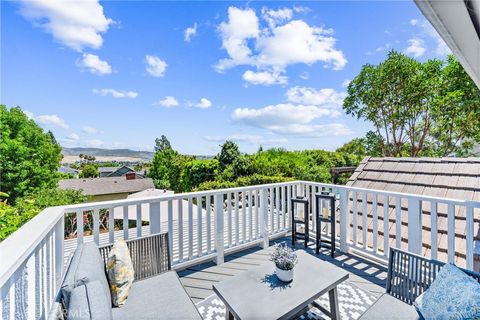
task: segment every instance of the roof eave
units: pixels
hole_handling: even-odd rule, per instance
[[[423,14],[430,22],[454,54],[475,83],[480,89],[480,3],[473,1],[453,0],[414,0],[416,4]]]

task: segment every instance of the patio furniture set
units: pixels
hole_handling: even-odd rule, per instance
[[[126,241],[135,273],[135,278],[124,307],[112,307],[110,296],[110,289],[104,268],[112,245],[99,247],[93,241],[79,245],[70,259],[53,310],[48,317],[52,319],[202,319],[194,304],[183,287],[175,271],[171,270],[169,246],[167,232],[142,238]],[[337,286],[349,278],[349,272],[320,260],[304,251],[297,251],[298,263],[295,268],[295,279],[288,283],[282,282],[275,276],[273,264],[261,266],[214,285],[213,290],[227,307],[226,319],[292,319],[314,306],[333,319],[340,319],[337,292]],[[415,299],[430,287],[444,263],[392,248],[390,251],[386,292],[362,315],[360,319],[420,319],[419,314],[413,305]],[[314,301],[318,298],[328,292],[331,310],[327,310]],[[480,283],[480,274],[465,270],[461,270],[476,281]]]

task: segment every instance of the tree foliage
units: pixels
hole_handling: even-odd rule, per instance
[[[92,178],[99,177],[99,172],[97,166],[93,164],[87,164],[83,166],[82,165],[79,175],[80,178]]]
[[[288,181],[296,179],[302,179],[321,182],[331,182],[330,168],[338,166],[352,166],[358,164],[363,155],[352,154],[345,152],[332,152],[321,150],[297,151],[288,151],[281,149],[260,150],[253,154],[242,154],[234,142],[228,141],[223,144],[220,153],[213,159],[198,159],[180,154],[172,149],[161,152],[157,151],[147,174],[154,180],[157,187],[169,188],[177,192],[186,192],[196,190],[207,190]]]
[[[366,64],[348,87],[348,94],[344,102],[344,110],[349,114],[373,123],[375,130],[374,136],[378,137],[382,154],[386,156],[414,156],[431,155],[444,156],[452,154],[464,154],[476,143],[480,142],[480,92],[453,56],[449,56],[446,61],[432,59],[422,63],[401,53],[392,50],[385,61],[377,65]]]
[[[38,189],[23,196],[17,199],[15,206],[12,206],[3,202],[0,203],[0,240],[4,239],[47,207],[80,203],[88,201],[89,198],[83,194],[81,190],[63,190],[55,188],[48,188],[44,189]],[[65,224],[65,229],[71,229],[75,227],[71,219],[66,219]]]
[[[218,158],[219,166],[220,171],[221,171],[225,170],[228,166],[234,163],[241,155],[237,144],[232,141],[227,141],[222,145],[221,146],[221,150],[217,157]]]
[[[454,56],[448,56],[446,66],[442,69],[441,78],[438,85],[438,94],[432,114],[433,123],[431,132],[433,138],[433,148],[441,155],[456,154],[459,156],[469,156],[474,145],[480,143],[480,91]]]
[[[1,174],[0,185],[1,191],[9,194],[9,201],[14,204],[16,199],[24,195],[37,189],[47,189],[56,187],[57,179],[57,168],[62,157],[61,152],[61,148],[56,142],[52,134],[44,131],[32,120],[27,117],[20,107],[15,107],[8,110],[5,105],[0,105],[0,170]]]
[[[172,149],[171,145],[169,141],[165,135],[161,135],[161,137],[155,139],[155,152],[163,152],[169,149]]]
[[[339,152],[359,156],[364,156],[383,157],[383,138],[374,131],[368,131],[365,137],[359,138],[355,138],[345,144],[335,151]]]

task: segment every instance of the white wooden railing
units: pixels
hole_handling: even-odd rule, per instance
[[[384,262],[388,259],[389,247],[392,246],[435,259],[451,262],[470,269],[474,267],[474,241],[476,233],[480,233],[480,202],[417,195],[344,186],[340,186],[308,182],[304,181],[305,192],[312,205],[312,213],[316,210],[312,195],[326,189],[338,195],[337,237],[342,251],[352,251],[366,254]]]
[[[270,239],[285,236],[290,229],[291,198],[299,195],[310,199],[312,216],[316,209],[313,195],[325,190],[336,195],[337,217],[336,237],[341,251],[366,255],[381,262],[387,261],[388,249],[391,245],[434,258],[464,263],[467,268],[473,269],[474,243],[474,224],[477,229],[480,216],[480,202],[447,199],[303,181],[292,182],[152,197],[47,208],[0,244],[0,313],[3,319],[32,319],[45,318],[59,287],[65,260],[78,244],[87,241],[94,241],[100,244],[113,243],[117,237],[134,238],[165,231],[169,232],[173,268],[180,269],[208,260],[214,260],[219,264],[223,263],[225,255],[252,246],[268,246]],[[64,239],[66,222],[74,221],[74,232]],[[312,218],[310,230],[313,234],[317,228]],[[87,234],[84,221],[92,222]],[[444,242],[442,237],[447,237],[448,246],[440,248]],[[321,232],[329,233],[327,228]]]

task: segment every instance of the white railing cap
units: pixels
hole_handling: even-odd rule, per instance
[[[4,285],[18,268],[29,259],[30,255],[34,252],[36,247],[43,241],[45,237],[54,227],[59,220],[63,218],[64,207],[50,207],[43,210],[20,228],[0,243],[0,288]]]

